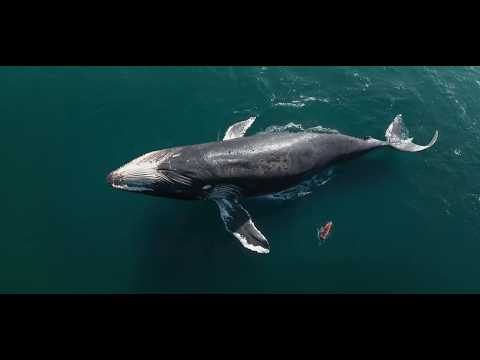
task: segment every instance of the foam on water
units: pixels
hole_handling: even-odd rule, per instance
[[[257,197],[258,199],[273,200],[293,200],[297,199],[302,198],[312,193],[316,188],[324,185],[328,183],[333,177],[334,172],[334,168],[332,167],[327,170],[321,173],[313,176],[305,180],[299,184],[283,191],[272,194]]]
[[[362,91],[366,91],[370,86],[371,85],[371,81],[369,77],[360,75],[358,72],[354,72],[353,75],[353,77],[357,79],[361,82],[362,86]]]
[[[290,102],[279,102],[274,104],[273,106],[282,106],[291,107],[300,108],[305,106],[305,103],[303,103],[299,101],[292,101]]]
[[[291,122],[284,125],[272,125],[268,127],[263,131],[259,132],[262,133],[285,132],[299,132],[304,131],[303,126],[299,124]]]
[[[274,102],[275,101],[275,97],[271,98],[271,102],[272,102],[274,107],[289,107],[300,108],[304,107],[307,103],[312,102],[318,102],[329,103],[330,101],[329,97],[325,98],[321,98],[313,96],[300,95],[298,99],[296,99],[288,101],[284,101]]]
[[[263,131],[259,133],[285,132],[299,132],[306,131],[304,132],[326,133],[338,133],[338,130],[324,127],[320,125],[313,127],[305,129],[302,124],[290,122],[285,125],[273,125],[268,127]]]

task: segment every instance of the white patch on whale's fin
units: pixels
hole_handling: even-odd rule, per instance
[[[243,137],[246,132],[251,125],[252,125],[256,118],[257,117],[250,117],[249,119],[239,122],[236,123],[230,126],[227,130],[224,136],[223,140],[228,140],[236,138]]]
[[[398,114],[394,119],[387,129],[385,135],[387,140],[387,144],[396,149],[407,152],[416,152],[424,150],[429,148],[434,145],[438,137],[438,130],[436,130],[434,135],[429,144],[424,146],[413,143],[413,138],[409,138],[408,131],[403,122],[402,115]]]
[[[236,237],[244,247],[252,251],[265,254],[270,252],[269,243],[265,237],[255,226],[247,210],[235,199],[214,199],[219,208],[221,217],[225,225],[226,229]]]

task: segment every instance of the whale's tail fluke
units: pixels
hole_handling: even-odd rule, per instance
[[[387,129],[385,135],[387,142],[387,144],[396,149],[407,152],[417,152],[425,150],[429,148],[434,145],[438,137],[438,130],[436,130],[434,135],[429,144],[424,146],[416,144],[412,142],[413,138],[408,138],[408,131],[403,122],[402,115],[398,114],[394,119]]]

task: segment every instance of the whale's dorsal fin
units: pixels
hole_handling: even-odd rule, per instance
[[[214,199],[219,208],[221,217],[227,230],[237,238],[245,248],[258,253],[269,253],[269,243],[262,233],[256,228],[248,212],[240,203],[237,199]]]
[[[250,117],[249,119],[239,122],[236,123],[230,126],[227,130],[224,136],[223,140],[227,140],[236,138],[241,137],[243,137],[245,133],[248,129],[253,123],[255,121],[256,117]]]

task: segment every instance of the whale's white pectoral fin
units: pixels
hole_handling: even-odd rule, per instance
[[[236,123],[230,126],[227,130],[224,136],[223,140],[227,140],[236,138],[241,137],[243,137],[246,132],[251,125],[252,125],[256,118],[257,117],[250,117],[249,119],[239,122]]]
[[[270,253],[269,243],[265,237],[255,226],[247,210],[235,199],[214,199],[219,208],[221,217],[227,230],[235,236],[245,248],[258,253]]]

